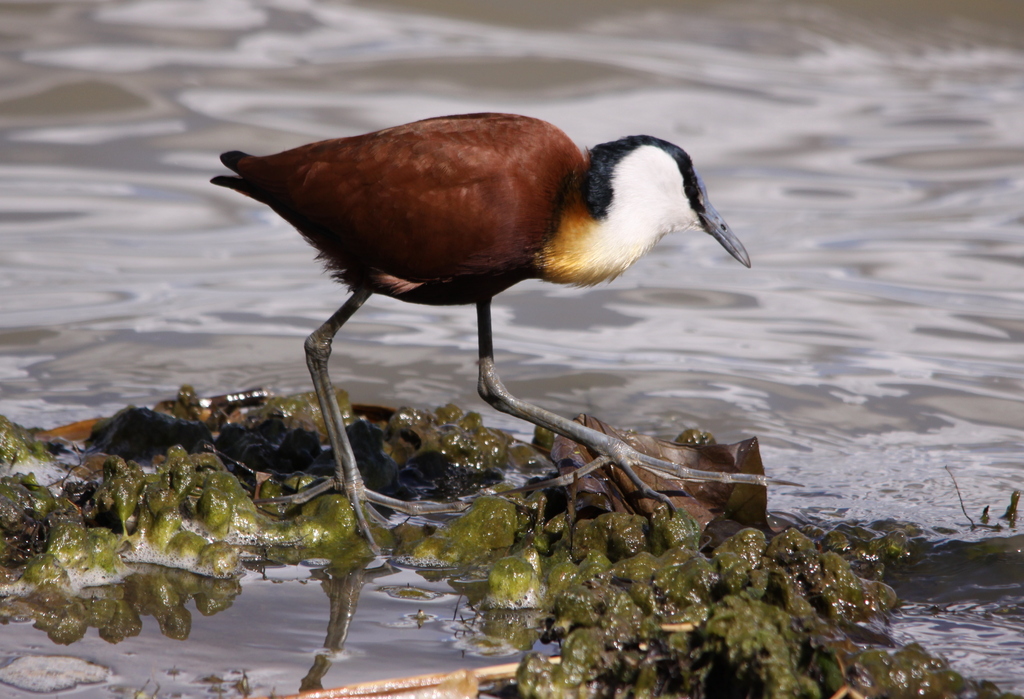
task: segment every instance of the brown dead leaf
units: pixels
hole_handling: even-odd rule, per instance
[[[642,468],[635,468],[638,477],[651,488],[670,496],[675,506],[686,511],[704,526],[716,518],[725,518],[744,525],[767,529],[767,488],[758,485],[684,481],[659,475]],[[765,475],[756,437],[733,444],[695,445],[682,444],[615,428],[591,416],[581,414],[575,420],[588,427],[622,440],[642,453],[692,469],[725,473],[741,473]],[[581,493],[604,495],[607,510],[628,512],[650,516],[660,504],[650,498],[640,497],[634,484],[622,470],[612,464],[579,479],[576,490]],[[581,468],[596,458],[597,454],[565,437],[557,436],[551,450],[552,459],[563,473],[572,468]],[[592,497],[585,506],[595,506]],[[581,502],[576,502],[577,512],[581,509]]]
[[[381,424],[386,424],[391,418],[396,411],[394,407],[366,404],[353,403],[352,408],[354,413],[370,422]]]
[[[93,418],[75,422],[44,431],[36,432],[34,435],[35,439],[46,442],[58,440],[65,440],[69,442],[84,442],[90,437],[93,426],[102,418]]]

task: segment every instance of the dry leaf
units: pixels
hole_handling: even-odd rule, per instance
[[[725,518],[743,525],[767,529],[767,488],[758,485],[683,481],[662,476],[642,468],[635,468],[636,475],[652,489],[669,495],[675,506],[686,511],[704,526],[716,518]],[[591,416],[581,415],[575,420],[588,427],[620,439],[644,454],[692,469],[725,473],[741,473],[765,475],[756,437],[729,445],[688,445],[617,429]],[[612,464],[579,479],[577,488],[580,493],[604,495],[607,502],[606,510],[622,511],[650,516],[659,505],[657,501],[640,496],[634,484],[622,470]],[[582,468],[598,456],[586,448],[562,436],[557,436],[552,448],[552,459],[563,473],[572,468]],[[582,506],[594,507],[592,498]],[[582,510],[581,503],[577,502],[577,511]]]

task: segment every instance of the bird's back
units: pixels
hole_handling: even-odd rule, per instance
[[[487,297],[520,280],[537,275],[536,260],[538,252],[557,227],[562,200],[580,183],[587,159],[562,131],[544,121],[513,115],[483,114],[429,119],[355,137],[323,141],[265,157],[224,154],[224,161],[240,178],[216,178],[215,183],[235,188],[265,203],[291,222],[318,250],[337,275],[352,286],[367,284],[376,292],[426,303],[468,303]]]

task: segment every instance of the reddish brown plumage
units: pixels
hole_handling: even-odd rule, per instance
[[[372,291],[417,303],[458,304],[480,302],[524,279],[539,276],[543,246],[557,230],[563,215],[580,216],[580,185],[588,165],[587,158],[563,132],[547,122],[515,115],[479,114],[429,119],[359,136],[318,142],[266,157],[223,158],[240,177],[218,177],[213,182],[239,190],[268,205],[297,228],[316,247],[336,276],[352,287],[368,286]]]

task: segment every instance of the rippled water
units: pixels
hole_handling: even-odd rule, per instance
[[[132,2],[0,2],[0,412],[23,424],[51,426],[165,398],[187,381],[209,395],[259,384],[284,393],[309,387],[300,340],[340,304],[345,293],[316,268],[311,249],[282,221],[237,194],[208,185],[223,149],[267,153],[319,138],[350,135],[437,114],[507,110],[551,120],[584,145],[644,132],[680,143],[692,154],[716,206],[743,239],[755,265],[745,270],[706,236],[673,235],[613,284],[586,291],[525,282],[496,299],[494,314],[499,367],[512,391],[569,415],[585,411],[617,424],[669,437],[695,424],[728,441],[760,436],[770,472],[806,486],[771,491],[771,507],[821,518],[911,520],[931,528],[931,537],[975,540],[944,466],[957,474],[968,514],[1000,510],[1024,480],[1024,274],[1024,10],[1016,3],[761,3],[516,3],[422,0],[384,5],[301,0],[139,0]],[[334,377],[364,403],[484,406],[475,395],[475,318],[472,308],[425,308],[374,297],[335,342]],[[898,618],[896,629],[949,654],[959,669],[1024,690],[1022,584],[1001,580],[999,603],[1019,612],[991,617],[963,611],[991,594],[950,579],[938,593],[900,589],[902,596],[923,604],[940,597],[948,607]],[[246,662],[222,651],[233,622],[222,615],[203,621],[219,635],[212,657],[199,640],[131,652],[202,654],[225,672]],[[367,659],[375,636],[353,633],[348,648],[365,660],[332,677],[338,683],[394,674]],[[317,636],[320,622],[297,594],[288,604]],[[308,651],[276,689],[294,691],[308,666]],[[266,647],[285,656],[294,649],[285,638],[266,638]],[[486,409],[489,422],[524,432],[523,427]],[[254,585],[235,605],[264,603]],[[48,643],[26,627],[18,642]],[[118,654],[93,638],[97,658]],[[437,664],[464,662],[455,649]]]

